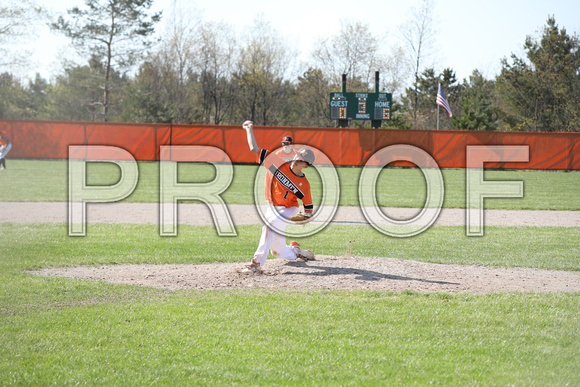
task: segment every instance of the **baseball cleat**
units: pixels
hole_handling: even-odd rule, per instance
[[[292,243],[291,241],[291,246],[294,250],[297,258],[305,261],[314,260],[315,260],[315,256],[311,251],[306,249],[302,249],[298,243],[294,241]]]
[[[245,268],[241,270],[241,273],[246,274],[262,274],[262,269],[260,264],[254,260],[252,260],[251,264],[245,266]]]

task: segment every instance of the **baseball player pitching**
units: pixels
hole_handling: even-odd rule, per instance
[[[248,144],[251,151],[257,155],[257,162],[265,167],[271,174],[271,185],[265,186],[271,195],[266,195],[267,200],[276,208],[275,212],[270,207],[265,215],[269,224],[275,225],[277,230],[284,230],[286,224],[281,217],[298,221],[307,220],[313,213],[313,204],[310,189],[310,184],[302,171],[314,163],[314,153],[309,148],[302,148],[296,152],[291,162],[286,162],[275,154],[270,155],[268,150],[258,148],[253,131],[253,125],[252,121],[245,121],[242,126],[246,131]],[[259,245],[250,264],[245,267],[241,272],[245,274],[261,274],[269,252],[274,256],[288,260],[314,260],[314,254],[309,250],[302,249],[296,241],[287,246],[285,236],[274,232],[266,223],[263,227]],[[305,213],[300,213],[298,198],[302,201]]]

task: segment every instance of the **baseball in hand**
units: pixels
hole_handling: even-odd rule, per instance
[[[243,128],[246,129],[252,129],[253,127],[253,122],[248,120],[243,123]]]

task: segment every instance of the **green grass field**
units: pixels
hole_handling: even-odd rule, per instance
[[[485,205],[489,209],[580,210],[580,172],[514,170],[504,171],[490,171],[485,172],[485,180],[511,180],[524,182],[524,198],[487,199]],[[68,201],[68,162],[60,160],[8,160],[8,168],[0,176],[0,182],[4,179],[11,181],[9,187],[2,187],[0,193],[0,201]],[[381,206],[398,207],[422,207],[426,198],[425,181],[420,170],[409,168],[386,168],[380,175],[376,189],[378,202]],[[253,186],[258,166],[249,165],[233,165],[234,174],[232,183],[222,196],[228,204],[250,204],[254,202]],[[154,162],[139,162],[139,174],[136,190],[124,201],[133,202],[159,202],[159,164]],[[444,208],[465,208],[465,170],[461,169],[442,169],[445,191]],[[361,168],[347,167],[337,167],[341,190],[340,206],[359,206],[358,189]],[[87,184],[92,185],[113,185],[119,180],[120,170],[114,163],[87,163]],[[178,169],[179,181],[191,183],[212,181],[215,176],[215,168],[209,164],[180,163]],[[307,169],[306,173],[311,183],[315,203],[320,202],[321,190],[320,176],[315,169]]]
[[[237,226],[238,237],[219,238],[213,227],[180,226],[177,238],[159,237],[157,225],[89,224],[87,237],[68,237],[66,224],[0,224],[0,385],[61,385],[84,384],[127,385],[248,385],[396,385],[580,385],[580,293],[516,293],[480,295],[435,293],[302,290],[171,291],[98,282],[33,276],[26,271],[43,267],[132,263],[196,263],[248,261],[258,242],[260,226]],[[412,238],[389,238],[366,226],[329,226],[322,232],[300,241],[319,254],[378,256],[442,263],[472,264],[580,271],[580,231],[575,227],[487,227],[485,237],[466,238],[464,227],[434,227]],[[526,190],[524,199],[487,199],[485,208],[580,210],[580,176],[577,172],[489,171],[486,179],[523,180]],[[8,160],[8,170],[0,172],[0,201],[65,201],[67,197],[67,162]],[[380,176],[379,202],[391,206],[421,206],[425,183],[417,169],[386,169]],[[234,166],[234,181],[224,196],[227,203],[252,203],[252,180],[257,170],[252,166]],[[140,163],[139,187],[127,200],[153,202],[158,198],[158,166],[154,163]],[[444,170],[447,207],[463,207],[465,172],[461,170]],[[338,168],[342,188],[341,205],[358,205],[357,191],[360,168]],[[112,165],[90,165],[87,178],[90,184],[114,184],[119,169]],[[185,165],[179,171],[185,182],[212,180],[213,166]]]

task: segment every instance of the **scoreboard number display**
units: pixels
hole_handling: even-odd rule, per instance
[[[330,108],[331,112],[330,113],[331,119],[347,119],[347,110],[348,102],[344,96],[345,93],[335,93],[331,93]],[[337,94],[334,97],[333,94]]]
[[[330,118],[334,120],[391,120],[392,93],[368,93],[346,92],[334,92],[330,94]]]

